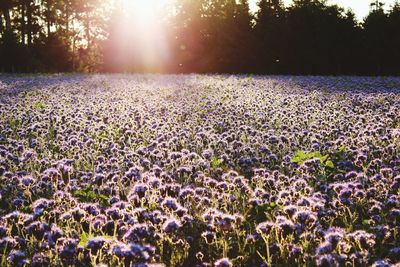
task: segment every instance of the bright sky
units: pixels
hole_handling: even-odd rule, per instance
[[[370,4],[373,0],[328,0],[328,4],[337,4],[342,7],[346,9],[351,8],[356,15],[357,19],[361,21],[369,12]],[[385,3],[385,6],[384,6],[386,10],[391,8],[391,7],[395,2],[395,0],[381,0],[379,1]],[[250,4],[253,10],[254,10],[258,1],[259,0],[249,0]],[[286,0],[282,1],[284,2],[286,6],[290,5],[292,1],[290,0]]]

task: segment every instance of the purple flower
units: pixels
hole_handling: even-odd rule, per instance
[[[396,262],[400,261],[400,247],[395,247],[391,249],[390,249],[388,253],[388,257],[394,262]]]
[[[332,252],[334,248],[332,244],[330,242],[326,241],[322,243],[317,247],[316,252],[318,255],[327,254],[331,253]]]
[[[214,263],[214,265],[216,267],[232,267],[233,265],[231,261],[227,258],[222,258],[218,260]]]
[[[181,227],[181,223],[178,220],[171,218],[165,221],[162,227],[163,231],[167,233],[173,233],[177,231]]]
[[[21,180],[21,183],[25,186],[27,187],[33,184],[34,182],[35,184],[35,179],[29,176],[25,176],[27,177],[23,177]]]
[[[79,242],[79,240],[78,239],[64,238],[60,238],[58,241],[58,245],[57,249],[60,257],[68,264],[72,264],[75,260],[77,250],[77,246]]]
[[[132,193],[130,194],[135,194],[139,196],[141,198],[142,198],[146,195],[145,194],[148,190],[148,186],[146,184],[140,183],[139,184],[135,184],[132,190]]]
[[[257,232],[261,233],[262,234],[269,235],[269,234],[274,227],[275,227],[275,223],[267,221],[259,224],[258,224],[256,228]]]
[[[52,200],[41,198],[42,199],[37,199],[32,205],[32,207],[34,211],[35,216],[41,216],[45,210],[49,209],[50,207],[54,205],[54,201]]]
[[[88,242],[87,243],[87,248],[91,250],[93,254],[96,254],[98,250],[102,249],[105,244],[107,241],[107,239],[99,236],[100,237],[93,237],[89,238]]]
[[[280,230],[283,235],[286,236],[293,233],[295,230],[295,226],[292,221],[291,221],[283,216],[278,216],[276,219],[276,224],[275,222],[276,227]]]
[[[385,260],[377,260],[379,261],[375,261],[372,265],[372,267],[392,267],[394,266],[387,261]]]
[[[129,244],[129,245],[122,243],[118,243],[113,246],[112,251],[113,254],[118,257],[129,261],[133,260],[138,261],[144,263],[149,262],[151,258],[151,255],[154,254],[154,248],[150,246],[143,246],[136,244]]]
[[[35,253],[32,257],[31,263],[33,267],[38,267],[47,266],[49,264],[49,260],[47,256],[43,253]]]
[[[26,232],[33,235],[39,240],[41,240],[43,237],[46,231],[50,230],[50,226],[45,222],[44,222],[37,221],[33,222],[26,227]]]
[[[14,266],[23,266],[29,262],[25,259],[26,255],[23,251],[17,250],[12,250],[6,260]]]
[[[163,202],[162,201],[161,205],[175,211],[176,210],[178,209],[180,205],[179,204],[176,199],[172,198],[165,198]]]
[[[323,254],[325,255],[318,256],[316,259],[316,265],[319,267],[335,267],[339,266],[339,264],[334,256],[335,255],[329,254]]]
[[[362,230],[358,230],[354,232],[347,235],[347,238],[351,241],[355,242],[365,249],[369,249],[373,247],[375,244],[375,236]]]

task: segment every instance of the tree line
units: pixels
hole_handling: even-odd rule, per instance
[[[259,0],[256,13],[250,12],[248,0],[176,0],[173,5],[163,11],[158,19],[162,29],[159,43],[165,46],[165,54],[154,52],[151,64],[143,59],[143,48],[136,41],[142,37],[130,31],[132,21],[124,11],[120,0],[0,0],[0,72],[132,72],[199,73],[227,73],[365,75],[400,75],[400,6],[398,2],[385,11],[383,3],[373,0],[369,13],[361,23],[357,21],[353,12],[334,5],[329,5],[325,0],[295,0],[286,8],[281,0]]]

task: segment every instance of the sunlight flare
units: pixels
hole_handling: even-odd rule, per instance
[[[114,41],[118,43],[117,46],[123,46],[120,61],[130,64],[127,61],[134,61],[140,64],[142,68],[150,70],[162,70],[163,66],[168,62],[170,55],[167,38],[165,19],[168,15],[168,7],[172,0],[121,0],[121,17],[117,19],[116,31],[121,33]]]

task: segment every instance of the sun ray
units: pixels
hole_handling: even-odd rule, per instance
[[[170,55],[168,47],[168,43],[166,35],[166,28],[164,24],[166,13],[166,8],[173,0],[121,0],[121,7],[124,18],[119,18],[117,29],[120,28],[121,33],[119,39],[113,41],[125,44],[127,54],[122,55],[124,62],[129,65],[129,61],[139,64],[146,69],[160,69],[165,62],[168,61]]]

